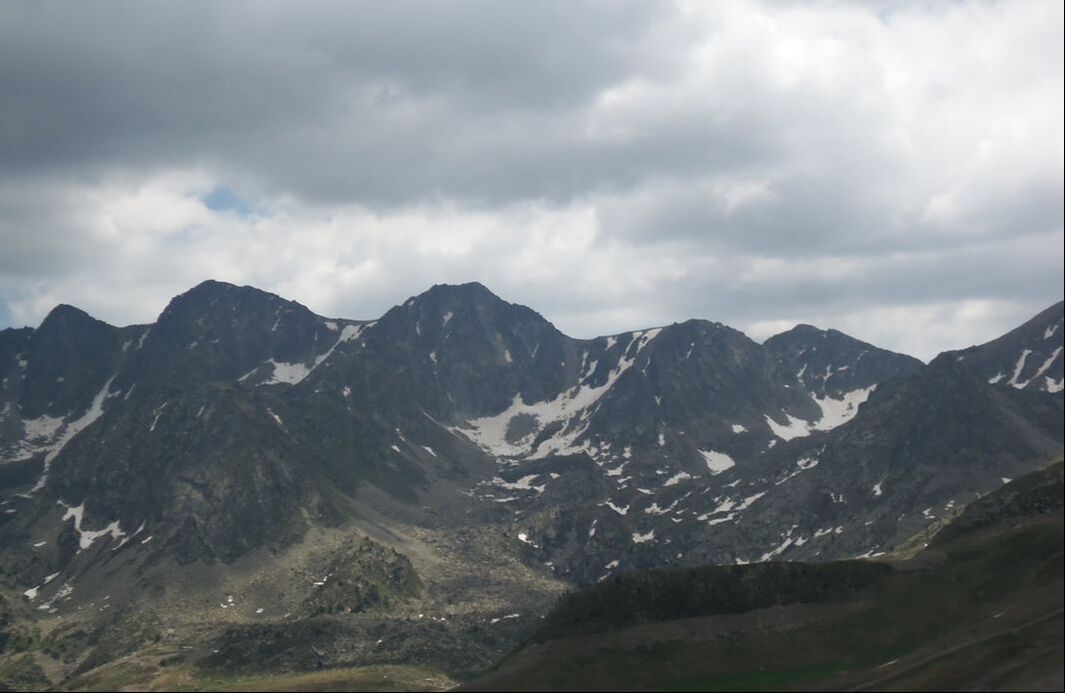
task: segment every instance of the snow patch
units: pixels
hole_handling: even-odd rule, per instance
[[[655,532],[653,529],[648,532],[643,534],[637,533],[632,533],[632,541],[637,544],[644,543],[654,540]]]
[[[783,425],[778,423],[768,415],[764,416],[766,422],[776,437],[786,441],[805,436],[810,435],[810,427],[809,423],[801,419],[796,418],[785,412],[787,423]]]
[[[35,419],[23,420],[23,426],[27,440],[46,439],[53,437],[63,424],[63,417],[51,417],[47,415],[43,415]]]
[[[698,451],[703,458],[711,474],[716,475],[734,466],[735,462],[730,456],[724,453],[713,451],[706,451],[699,449]]]
[[[820,398],[815,396],[814,400],[822,410],[822,418],[813,424],[812,428],[816,430],[827,431],[839,426],[854,418],[858,411],[860,405],[865,402],[876,387],[875,383],[867,388],[860,388],[846,393],[838,400],[830,397]]]
[[[1032,353],[1032,349],[1024,349],[1016,364],[1013,374],[1008,382],[1008,384],[1018,389],[1022,389],[1028,383],[1019,383],[1018,379],[1025,365],[1028,356]]]
[[[294,363],[280,362],[270,358],[261,365],[271,364],[272,368],[271,376],[257,384],[264,385],[284,383],[295,386],[304,380],[329,358],[340,344],[356,340],[367,328],[371,327],[376,323],[367,323],[360,325],[348,325],[344,326],[333,345],[325,352],[315,357],[310,364],[300,362]],[[252,376],[260,368],[258,367],[238,378],[242,382]]]
[[[723,500],[717,499],[718,505],[712,510],[696,518],[701,521],[707,521],[710,526],[732,520],[737,513],[745,510],[767,493],[765,492],[760,492],[747,497],[738,503],[729,497]],[[729,513],[722,517],[712,517],[723,513]]]
[[[514,482],[507,482],[500,477],[494,477],[490,483],[496,487],[508,490],[534,490],[541,494],[544,490],[547,484],[535,486],[531,483],[538,478],[541,474],[531,474],[520,478]]]
[[[1057,347],[1053,352],[1040,366],[1032,377],[1022,384],[1018,383],[1015,387],[1020,388],[1026,387],[1031,382],[1042,376],[1053,364],[1061,353],[1063,347]]]
[[[56,502],[67,510],[60,521],[64,521],[74,518],[74,527],[79,535],[79,547],[83,550],[89,548],[95,540],[109,534],[113,539],[120,540],[127,535],[121,530],[120,523],[115,520],[100,530],[92,530],[82,529],[82,522],[86,505],[84,501],[78,506],[69,506],[61,501]]]
[[[794,526],[788,530],[782,542],[775,548],[765,553],[759,558],[757,562],[763,562],[768,561],[779,555],[791,546],[796,540],[792,538],[792,534],[796,527]]]
[[[450,431],[464,436],[496,457],[525,457],[529,459],[540,459],[551,454],[563,454],[584,449],[574,446],[576,440],[586,431],[591,410],[633,364],[638,354],[662,330],[658,328],[640,333],[633,341],[636,346],[628,350],[629,355],[623,356],[602,385],[596,387],[579,384],[561,393],[553,399],[527,404],[520,393],[516,394],[508,408],[497,414],[468,421],[465,427],[449,427]],[[510,421],[517,415],[528,415],[536,418],[538,426],[515,444],[507,440],[506,434]],[[532,445],[542,427],[561,421],[571,421],[552,438],[542,442],[534,454]]]
[[[303,363],[293,363],[279,362],[273,359],[264,362],[272,365],[272,374],[259,384],[272,384],[283,383],[294,385],[303,381],[310,373],[312,368]]]
[[[673,486],[680,482],[680,481],[693,478],[691,474],[681,471],[674,475],[668,479],[663,483],[663,487]]]
[[[529,539],[528,535],[524,532],[519,532],[517,535],[518,540],[526,544],[535,548],[542,548]]]
[[[793,478],[804,471],[811,469],[819,464],[819,459],[815,457],[804,457],[796,461],[796,469],[790,472],[781,479],[775,482],[774,486],[779,486]]]
[[[36,598],[38,591],[43,587],[51,582],[60,575],[60,571],[47,576],[46,576],[41,584],[24,592],[24,595],[31,601]]]
[[[51,464],[61,451],[75,436],[94,422],[103,414],[103,403],[109,395],[110,386],[116,376],[113,376],[106,381],[101,389],[94,398],[88,410],[77,420],[67,423],[57,438],[45,448],[49,450],[45,458],[42,474],[34,486],[26,495],[31,495],[43,488],[47,481]]]
[[[768,414],[764,418],[775,436],[786,441],[806,436],[815,431],[828,431],[850,421],[858,412],[859,406],[866,401],[877,385],[872,385],[866,388],[860,388],[846,393],[839,399],[828,396],[823,397],[813,396],[814,401],[821,410],[821,417],[816,421],[810,422],[794,417],[786,412],[787,424],[782,425],[773,420]]]
[[[742,425],[738,424],[732,424],[731,429],[734,434],[738,434],[742,433],[747,432],[748,429]]]
[[[766,492],[759,492],[745,498],[735,509],[737,511],[741,511],[745,510],[762,497],[766,495]]]
[[[662,508],[658,506],[657,501],[650,506],[644,509],[644,514],[663,515],[672,511],[680,501],[679,498],[666,508]]]
[[[863,559],[876,558],[885,555],[886,552],[882,551],[877,551],[875,547],[870,549],[865,552],[854,556],[855,559]]]
[[[169,402],[165,402],[157,408],[154,413],[154,417],[152,422],[149,427],[149,432],[154,432],[162,414],[166,407],[168,406]]]

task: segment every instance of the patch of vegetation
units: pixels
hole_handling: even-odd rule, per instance
[[[325,659],[322,652],[316,647],[318,643],[341,640],[352,637],[343,624],[326,618],[318,617],[291,623],[261,624],[230,627],[213,642],[214,653],[197,663],[204,675],[221,675],[225,673],[248,675],[289,670],[311,670],[325,666]]]
[[[151,620],[146,620],[143,615],[132,612],[123,612],[117,615],[108,627],[95,630],[88,639],[90,648],[87,656],[74,671],[85,672],[143,648],[148,644],[158,642],[161,637],[156,623]]]
[[[675,691],[746,691],[775,690],[795,688],[805,684],[821,680],[854,667],[858,662],[847,661],[803,667],[786,670],[753,671],[693,680],[680,679],[669,683],[665,688]]]
[[[78,690],[93,691],[120,691],[125,687],[150,681],[157,674],[157,668],[143,661],[131,661],[129,662],[121,662],[108,666],[102,667],[79,678],[73,682]]]
[[[455,686],[456,682],[447,676],[433,670],[415,666],[369,666],[326,670],[312,673],[282,674],[274,676],[227,679],[214,679],[202,682],[205,690],[230,691],[344,691],[361,690],[384,691],[436,691],[447,690]]]
[[[0,593],[0,654],[25,652],[35,649],[39,642],[39,637],[34,626],[24,619],[20,619],[13,611],[6,597]]]
[[[742,612],[785,604],[816,603],[844,599],[864,590],[893,571],[889,565],[860,561],[845,561],[829,564],[769,563],[743,566],[714,566],[621,574],[584,591],[571,594],[563,599],[534,637],[538,643],[558,637],[596,633],[645,623]]]
[[[0,690],[25,691],[41,690],[50,687],[51,683],[44,671],[35,660],[32,654],[24,654],[0,660]]]

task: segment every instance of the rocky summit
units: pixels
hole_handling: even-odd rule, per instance
[[[238,672],[272,675],[373,666],[401,679],[415,663],[448,685],[480,671],[531,633],[561,592],[638,569],[877,556],[958,513],[963,506],[1062,454],[1062,302],[989,344],[940,355],[927,365],[837,332],[801,324],[760,344],[728,326],[699,319],[586,340],[568,337],[533,310],[501,300],[481,284],[438,285],[371,320],[328,318],[261,290],[209,281],[175,298],[153,324],[113,328],[70,306],[57,306],[38,327],[0,331],[0,683],[10,687],[91,686],[133,681],[196,686]]]

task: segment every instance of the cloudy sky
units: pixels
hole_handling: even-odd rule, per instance
[[[298,300],[322,315],[371,318],[435,283],[480,280],[505,299],[530,305],[572,336],[587,337],[699,317],[726,322],[759,339],[804,321],[922,357],[995,337],[1063,296],[1063,23],[1061,2],[754,2],[498,2],[50,2],[0,3],[0,325],[36,325],[55,303],[72,303],[114,324],[152,321],[170,298],[206,278],[249,284]]]

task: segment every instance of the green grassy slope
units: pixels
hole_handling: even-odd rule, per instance
[[[1018,480],[973,504],[913,559],[888,563],[849,561],[817,565],[779,563],[626,574],[565,598],[529,643],[468,688],[473,689],[541,690],[546,689],[685,690],[891,689],[1062,688],[1063,506],[1062,463],[1057,464]]]

